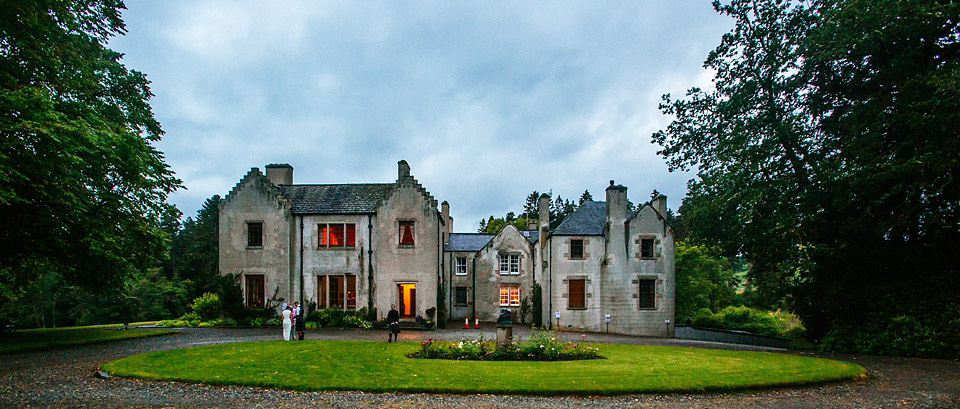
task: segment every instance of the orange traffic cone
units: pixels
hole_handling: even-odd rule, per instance
[[[469,316],[466,316],[465,321],[465,329],[469,329]]]
[[[479,320],[478,316],[475,316],[475,323],[474,327],[475,329],[479,329],[480,328],[479,324]]]

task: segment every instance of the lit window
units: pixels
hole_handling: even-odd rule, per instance
[[[356,298],[357,294],[356,289],[356,279],[357,277],[353,275],[346,276],[346,300],[348,309],[356,309]]]
[[[399,221],[399,245],[407,245],[411,246],[414,245],[414,221]]]
[[[355,233],[355,224],[349,223],[322,223],[318,225],[318,247],[352,247],[356,245]]]
[[[516,285],[505,285],[500,287],[500,306],[520,306],[520,287]]]
[[[455,267],[456,275],[466,275],[467,273],[467,261],[466,257],[457,257],[456,260],[456,265]]]

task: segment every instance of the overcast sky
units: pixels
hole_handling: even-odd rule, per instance
[[[126,54],[123,62],[152,80],[154,112],[166,133],[158,147],[187,188],[170,197],[186,216],[194,216],[204,200],[215,194],[224,196],[250,168],[283,162],[294,166],[294,183],[387,183],[397,178],[397,160],[407,159],[414,175],[438,200],[450,202],[456,232],[476,231],[479,219],[522,209],[525,198],[533,189],[576,200],[586,188],[600,201],[611,178],[628,187],[628,197],[637,204],[647,201],[654,188],[668,195],[670,208],[678,208],[692,174],[669,172],[650,136],[670,122],[657,109],[662,93],[682,94],[689,86],[709,86],[711,77],[701,63],[733,24],[703,0],[654,0],[617,2],[472,2],[468,1],[366,2],[306,1],[302,2],[226,1],[127,1],[127,35],[113,40],[109,47]]]

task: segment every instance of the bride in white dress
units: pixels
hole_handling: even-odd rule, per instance
[[[289,341],[291,340],[290,336],[291,332],[290,332],[292,324],[291,318],[292,310],[288,307],[283,310],[281,314],[283,318],[282,324],[283,328],[283,336],[285,341]]]

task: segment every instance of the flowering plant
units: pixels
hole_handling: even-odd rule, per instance
[[[494,342],[485,340],[482,335],[477,340],[468,340],[464,338],[459,341],[441,341],[430,339],[421,343],[421,349],[408,356],[412,358],[470,360],[534,360],[545,361],[591,359],[600,358],[598,348],[582,343],[561,342],[555,332],[543,331],[533,332],[529,339],[523,342],[517,342],[506,345],[496,346]]]

